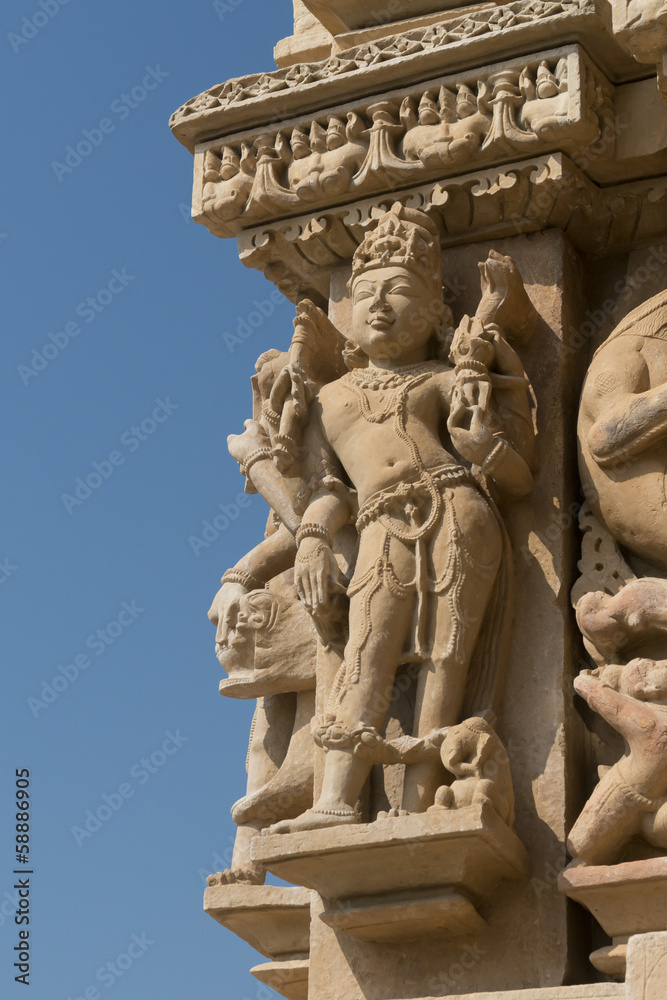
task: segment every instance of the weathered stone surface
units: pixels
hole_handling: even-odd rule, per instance
[[[658,933],[638,934],[630,938],[628,946],[627,981],[626,1000],[662,1000],[667,994],[667,932]]]
[[[437,886],[457,886],[478,897],[486,895],[499,879],[526,877],[526,861],[524,849],[516,837],[489,807],[470,807],[453,810],[446,810],[379,820],[372,824],[256,838],[252,846],[253,859],[281,878],[316,890],[328,899],[340,899]]]
[[[307,959],[299,959],[295,958],[263,964],[253,967],[250,971],[254,977],[289,1000],[308,1000],[308,987],[309,983],[308,974],[309,964]]]
[[[204,910],[223,926],[231,930],[263,955],[274,959],[282,956],[309,952],[310,894],[306,889],[270,886],[223,885],[209,888],[205,891]]]

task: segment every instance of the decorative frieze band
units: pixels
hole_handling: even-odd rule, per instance
[[[351,99],[380,92],[397,80],[423,80],[438,74],[476,65],[519,51],[529,51],[582,39],[606,71],[612,66],[615,79],[633,76],[633,60],[611,40],[593,0],[519,0],[509,3],[478,10],[432,24],[360,44],[320,62],[298,64],[270,72],[254,74],[222,83],[189,100],[172,115],[170,125],[176,138],[193,151],[196,143],[240,129],[277,121],[339,100],[342,91]]]
[[[248,132],[197,147],[192,214],[216,236],[229,237],[260,223],[323,208],[378,192],[395,192],[415,183],[487,167],[492,164],[554,150],[576,154],[596,141],[613,119],[612,86],[578,46],[487,67],[475,74],[447,76],[416,87],[389,92],[378,100],[335,108],[306,119],[293,119],[274,129]],[[613,155],[613,141],[605,145],[604,156]]]
[[[594,255],[610,252],[638,243],[659,241],[667,230],[667,179],[652,179],[602,188],[590,181],[567,156],[557,153],[369,198],[317,214],[312,213],[243,231],[238,238],[240,259],[247,266],[261,270],[293,302],[307,295],[321,303],[328,301],[331,268],[348,263],[367,232],[395,200],[428,213],[439,226],[442,247],[507,237],[554,228],[562,229],[576,248]]]

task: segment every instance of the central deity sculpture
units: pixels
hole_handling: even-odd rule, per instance
[[[476,774],[482,784],[482,747],[497,739],[491,728],[501,686],[504,649],[511,617],[512,555],[498,505],[531,492],[535,460],[533,423],[524,368],[505,334],[525,343],[534,314],[513,261],[493,252],[481,269],[483,296],[475,317],[464,317],[456,331],[442,294],[443,278],[438,230],[426,214],[396,204],[364,239],[354,256],[350,282],[351,322],[343,337],[322,311],[306,300],[298,305],[295,336],[289,353],[269,352],[260,358],[255,384],[255,418],[229,444],[254,490],[263,494],[273,511],[265,540],[226,574],[209,616],[218,627],[218,657],[227,670],[239,630],[248,629],[243,610],[249,591],[289,586],[310,615],[319,639],[317,713],[310,724],[316,744],[326,750],[317,800],[305,810],[270,824],[265,817],[254,824],[279,833],[359,823],[361,795],[373,764],[405,763],[401,813],[460,805],[460,796],[446,784],[445,770],[467,782]],[[389,741],[384,734],[398,670],[407,666],[414,680],[411,730],[400,740]]]

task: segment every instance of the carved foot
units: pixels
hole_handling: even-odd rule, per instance
[[[351,825],[359,823],[359,815],[353,811],[336,810],[329,812],[312,809],[307,811],[300,816],[292,820],[284,820],[263,830],[262,834],[274,834],[293,833],[345,825]]]
[[[380,811],[377,816],[377,821],[389,819],[404,816],[411,815],[407,810],[395,808],[393,808],[387,811]]]
[[[209,887],[243,884],[252,885],[263,885],[265,880],[266,874],[264,870],[259,868],[245,868],[241,869],[228,869],[224,871],[209,875],[207,878],[207,883]]]

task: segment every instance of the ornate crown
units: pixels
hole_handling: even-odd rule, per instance
[[[382,216],[376,228],[366,236],[354,254],[351,282],[368,270],[390,266],[400,266],[415,272],[428,283],[436,285],[440,291],[442,287],[442,264],[439,234],[435,224],[427,215],[418,210],[405,208],[400,202],[396,202],[388,212]]]

